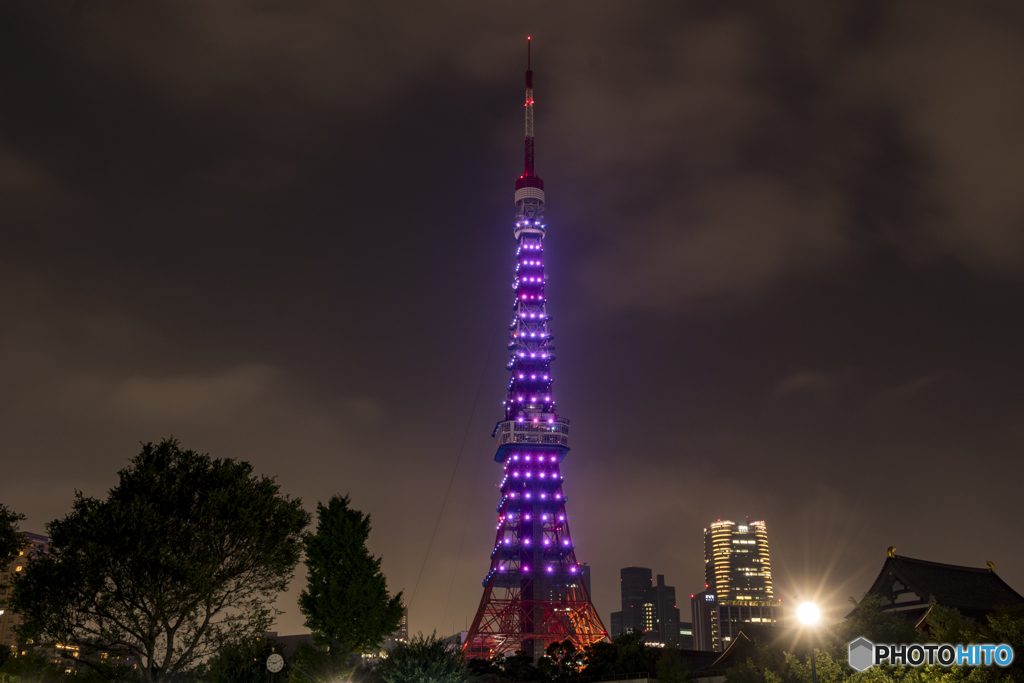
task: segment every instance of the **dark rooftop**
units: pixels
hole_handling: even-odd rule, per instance
[[[1012,607],[1024,604],[1024,598],[1000,578],[993,567],[977,568],[946,564],[900,556],[893,553],[887,559],[869,593],[883,594],[887,585],[887,577],[891,574],[927,601],[931,599],[943,606],[957,608],[967,613],[988,612],[999,606]]]

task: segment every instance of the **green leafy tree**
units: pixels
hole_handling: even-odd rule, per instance
[[[542,675],[548,678],[565,678],[577,675],[583,666],[584,652],[578,649],[576,645],[570,640],[566,640],[549,644],[545,651],[545,655],[541,657],[538,663],[538,668]]]
[[[496,683],[504,677],[504,668],[505,654],[498,654],[486,659],[471,659],[467,661],[466,666],[470,681],[482,683]]]
[[[156,445],[146,443],[128,467],[119,472],[119,482],[103,500],[76,494],[71,514],[48,524],[50,551],[29,564],[16,583],[11,607],[24,616],[23,634],[40,642],[56,641],[80,646],[85,662],[99,650],[115,650],[131,654],[139,664],[142,679],[149,683],[171,680],[214,653],[219,645],[264,632],[277,613],[272,603],[286,587],[301,553],[302,533],[311,518],[298,501],[282,495],[273,479],[254,475],[250,464],[183,450],[173,438]]]
[[[333,496],[327,505],[319,504],[317,511],[318,522],[316,532],[305,537],[307,586],[299,596],[299,609],[306,617],[305,625],[310,629],[318,645],[341,649],[347,653],[364,653],[380,646],[385,638],[395,632],[400,623],[403,611],[401,591],[393,597],[388,593],[386,578],[381,570],[381,559],[371,555],[365,545],[371,529],[369,516],[349,507],[350,497]]]
[[[836,640],[845,648],[847,643],[859,637],[864,637],[874,643],[913,643],[919,640],[918,634],[913,624],[905,618],[896,613],[882,611],[878,596],[866,593],[860,602],[851,597],[850,602],[855,606],[852,615],[836,628]]]
[[[617,649],[617,657],[611,673],[619,674],[646,673],[654,674],[656,668],[657,652],[654,648],[648,647],[644,641],[642,636],[638,631],[629,630],[616,637],[613,642]]]
[[[405,642],[400,642],[387,651],[387,658],[382,660],[376,667],[375,676],[385,683],[463,683],[469,676],[461,649],[450,646],[435,633],[425,637],[422,633]]]
[[[665,648],[662,652],[658,660],[655,671],[656,677],[660,683],[687,683],[690,679],[690,674],[689,669],[679,652],[674,648]]]
[[[268,681],[266,662],[269,656],[274,653],[281,654],[284,648],[273,638],[260,636],[240,639],[222,644],[217,653],[199,667],[195,674],[196,683],[252,683],[256,681]],[[289,674],[287,666],[280,672],[281,680]]]
[[[501,664],[504,674],[503,678],[507,680],[524,682],[527,681],[537,681],[542,677],[537,667],[534,663],[532,655],[522,650],[518,650],[511,655],[505,657]]]
[[[0,504],[0,568],[5,568],[10,561],[21,551],[29,545],[28,540],[19,531],[19,522],[24,521],[25,517],[12,511],[4,505]],[[0,583],[0,607],[3,607],[8,586],[4,583]]]
[[[10,657],[0,667],[0,683],[59,683],[65,676],[66,665],[57,663],[54,658],[40,650],[29,650],[24,656]]]

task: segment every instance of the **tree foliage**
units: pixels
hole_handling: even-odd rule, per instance
[[[316,532],[305,537],[307,586],[299,596],[299,609],[306,617],[305,625],[310,629],[318,645],[342,650],[346,654],[367,652],[381,645],[385,637],[391,635],[399,626],[403,612],[401,592],[392,597],[388,592],[386,578],[381,570],[381,559],[371,555],[365,545],[371,529],[369,516],[349,507],[350,497],[333,496],[327,504],[318,504]]]
[[[673,648],[665,648],[662,652],[655,669],[655,675],[660,683],[687,683],[690,679],[690,674],[689,669],[686,663],[680,655],[679,651]]]
[[[10,561],[21,551],[29,545],[28,540],[19,531],[19,522],[24,521],[25,516],[14,512],[4,505],[0,503],[0,567],[5,568]],[[6,584],[0,582],[0,607],[3,607]]]
[[[267,676],[266,661],[271,654],[283,652],[283,648],[275,639],[263,636],[244,638],[222,644],[215,655],[202,664],[198,669],[195,676],[196,683],[250,683],[268,680]],[[287,664],[280,674],[282,681],[288,674]]]
[[[422,633],[405,642],[400,642],[387,651],[387,657],[377,665],[375,675],[384,683],[464,683],[468,675],[462,650],[456,647],[451,647],[434,633],[425,637]]]
[[[815,652],[817,680],[821,683],[1013,683],[1024,680],[1024,663],[1017,660],[1009,667],[924,666],[918,667],[882,665],[858,673],[847,665],[847,650],[849,642],[862,636],[875,643],[906,643],[923,642],[961,644],[984,643],[1005,643],[1012,646],[1015,652],[1024,652],[1024,610],[998,610],[979,623],[963,616],[955,609],[934,605],[928,617],[929,632],[918,632],[912,624],[897,614],[882,611],[876,596],[865,596],[857,605],[851,617],[836,627]],[[752,650],[745,661],[728,671],[726,679],[728,683],[810,683],[812,679],[809,656],[798,656],[775,645],[755,639]]]
[[[565,641],[552,643],[545,649],[545,655],[539,659],[538,668],[545,678],[564,678],[578,674],[583,665],[584,657],[584,652],[578,649],[570,639]]]
[[[646,645],[641,634],[628,628],[610,642],[599,642],[587,647],[585,653],[583,675],[589,677],[600,677],[614,675],[641,673],[648,673],[654,676],[660,651]]]
[[[94,651],[111,649],[128,652],[138,660],[143,679],[150,682],[169,680],[215,652],[219,645],[263,632],[273,620],[275,595],[285,589],[300,556],[302,533],[310,518],[299,502],[281,494],[273,479],[253,475],[250,464],[183,450],[175,439],[145,445],[129,466],[119,472],[119,482],[103,501],[77,492],[70,515],[49,524],[50,552],[29,564],[15,585],[12,607],[24,616],[23,635],[37,639],[79,645],[86,660]]]

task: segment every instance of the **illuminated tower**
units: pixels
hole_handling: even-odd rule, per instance
[[[516,218],[513,232],[517,245],[517,262],[513,283],[515,295],[509,341],[511,375],[504,407],[504,420],[498,423],[493,435],[499,440],[495,460],[503,465],[496,538],[480,605],[463,645],[467,656],[479,658],[522,650],[539,659],[549,643],[570,639],[580,648],[608,638],[582,579],[583,565],[577,562],[568,525],[560,464],[568,452],[568,420],[556,413],[550,367],[554,349],[546,308],[543,254],[545,193],[543,181],[534,173],[534,142],[533,89],[528,40],[528,63],[525,106],[525,170],[515,183]]]

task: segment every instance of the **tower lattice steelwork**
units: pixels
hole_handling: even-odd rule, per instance
[[[543,181],[534,172],[534,104],[528,42],[525,112],[525,173],[516,180],[515,201],[517,210],[514,233],[518,246],[514,283],[515,297],[509,339],[511,377],[506,398],[504,420],[498,423],[493,434],[499,440],[495,460],[503,465],[496,539],[480,605],[464,646],[467,656],[478,658],[524,650],[536,659],[551,642],[571,640],[580,648],[608,638],[582,578],[583,566],[577,562],[568,524],[560,464],[568,452],[568,420],[556,413],[550,368],[554,349],[546,308],[543,254],[545,193]]]

